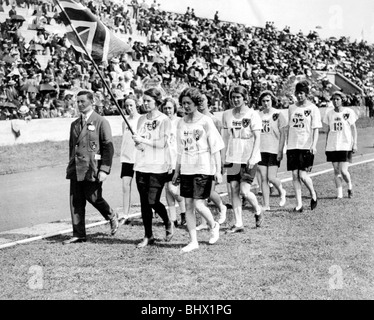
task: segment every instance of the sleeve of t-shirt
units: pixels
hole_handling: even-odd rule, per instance
[[[213,120],[207,117],[206,122],[204,126],[204,128],[207,134],[207,137],[210,150],[211,150],[211,154],[214,154],[224,148],[224,144],[223,140],[214,123]]]
[[[165,141],[167,142],[170,135],[171,127],[171,120],[167,117],[161,122],[160,127],[160,140],[164,135],[165,137]]]
[[[349,107],[348,111],[349,110],[350,115],[348,120],[350,124],[351,125],[352,125],[356,122],[358,118],[356,112],[355,112],[351,109]]]
[[[280,112],[279,114],[278,127],[281,129],[287,126],[288,124],[288,119],[283,112]]]
[[[183,119],[181,119],[177,124],[176,140],[177,148],[177,153],[178,155],[182,155],[183,151],[183,143],[181,137],[181,129],[183,121]]]
[[[258,112],[253,112],[251,124],[251,127],[252,131],[259,130],[263,129],[262,128],[262,121],[260,116]]]
[[[329,124],[329,114],[331,110],[328,110],[325,114],[323,119],[323,123],[327,124],[328,126]]]
[[[219,132],[220,134],[223,128],[222,121],[217,118],[215,118],[215,125],[216,127]]]
[[[311,128],[314,129],[318,128],[322,128],[321,115],[319,110],[316,106],[312,108],[312,119]]]
[[[226,118],[227,114],[225,111],[222,116],[222,128],[224,129],[228,129],[227,124]]]
[[[295,109],[297,108],[296,105],[292,104],[294,105],[290,105],[288,111],[288,123],[290,126],[291,118],[291,117]]]

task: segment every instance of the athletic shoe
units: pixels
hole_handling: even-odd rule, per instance
[[[223,224],[224,223],[226,219],[227,208],[224,204],[221,208],[221,213],[220,211],[218,223],[221,224]]]
[[[348,198],[353,198],[353,190],[350,190],[349,188],[348,193]]]
[[[315,201],[312,197],[310,205],[311,206],[311,210],[314,210],[316,208],[317,204],[317,199],[318,201],[317,196]]]
[[[219,238],[219,231],[220,227],[219,223],[215,222],[215,224],[213,228],[211,230],[211,238],[209,240],[209,244],[213,244],[217,242]]]
[[[258,215],[257,213],[255,214],[256,228],[262,227],[261,226],[263,222],[264,218],[264,215],[263,210],[261,207],[260,212]]]
[[[118,215],[116,212],[114,216],[109,222],[111,231],[111,235],[114,236],[116,232],[117,232],[120,225],[119,226]]]
[[[281,199],[279,203],[279,206],[282,207],[286,204],[286,191],[287,190],[283,189],[282,188]]]
[[[185,253],[199,248],[199,246],[198,242],[190,242],[189,244],[181,249],[181,252]]]
[[[153,236],[150,238],[144,237],[144,238],[137,246],[137,248],[143,248],[149,245],[150,245],[154,244],[155,240]]]
[[[73,237],[69,239],[62,242],[65,246],[67,244],[80,243],[85,242],[87,241],[86,237]]]
[[[244,232],[244,228],[243,226],[239,227],[238,227],[234,225],[231,228],[226,231],[226,233],[237,233]]]
[[[181,213],[181,219],[180,226],[185,226],[186,224],[186,220],[185,213]]]
[[[201,223],[199,226],[196,227],[196,231],[200,231],[202,230],[209,229],[208,224],[207,226],[206,222]]]

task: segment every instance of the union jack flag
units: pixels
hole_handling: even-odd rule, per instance
[[[116,37],[88,8],[77,2],[72,0],[62,0],[58,2],[64,10],[62,13],[62,17],[65,24],[69,26],[69,20],[63,15],[67,15],[82,41],[87,51],[96,63],[107,61],[113,57],[123,53],[131,51],[131,47],[123,41]],[[66,34],[74,48],[81,53],[87,54],[81,46],[74,32],[70,32]]]

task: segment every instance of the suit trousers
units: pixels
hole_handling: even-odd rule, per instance
[[[73,230],[73,236],[82,238],[86,237],[85,218],[85,209],[87,201],[93,205],[101,214],[106,220],[110,220],[115,217],[115,212],[104,199],[102,196],[102,182],[78,181],[71,179],[70,182],[70,207],[72,220]]]

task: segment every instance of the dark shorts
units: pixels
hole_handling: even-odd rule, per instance
[[[180,194],[182,197],[196,199],[205,199],[209,198],[211,191],[212,187],[213,175],[195,174],[197,175],[180,175]]]
[[[326,151],[325,153],[327,158],[327,162],[347,162],[352,163],[352,151]]]
[[[245,182],[249,184],[252,184],[256,176],[257,168],[257,163],[252,169],[248,169],[246,164],[239,164],[233,163],[235,164],[229,164],[224,166],[227,168],[227,182],[229,183],[233,181],[241,182]]]
[[[261,153],[261,160],[258,164],[259,166],[263,166],[267,167],[274,166],[280,167],[280,161],[277,161],[277,154],[267,153]]]
[[[166,182],[171,182],[173,177],[175,173],[175,170],[173,170],[172,173],[168,173],[167,175]]]
[[[122,163],[121,174],[120,173],[120,178],[127,177],[133,177],[134,175],[134,169],[133,171],[134,164],[130,163]]]
[[[159,174],[153,173],[145,173],[136,171],[136,181],[138,190],[140,194],[141,198],[145,195],[149,196],[148,197],[148,204],[152,205],[159,202],[164,185],[166,181],[167,176],[167,172]]]
[[[287,150],[287,171],[301,170],[303,171],[310,172],[312,169],[314,161],[314,155],[308,150],[295,149],[291,150]]]

